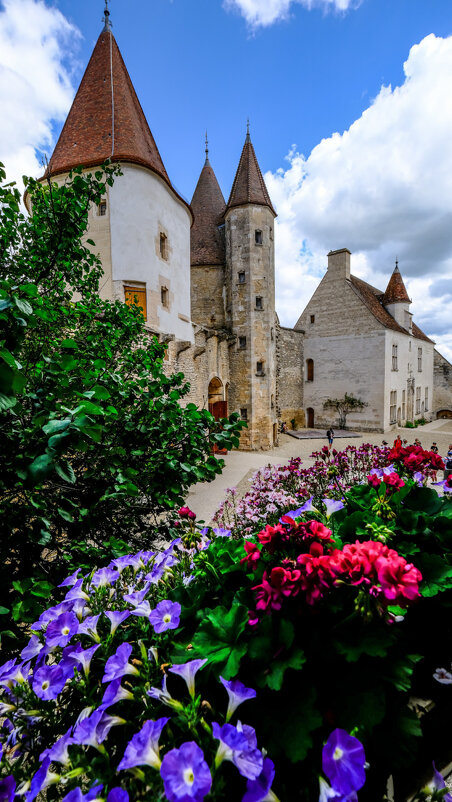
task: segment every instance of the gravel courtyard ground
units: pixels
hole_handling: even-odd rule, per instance
[[[232,451],[224,457],[225,467],[222,473],[212,483],[200,483],[190,489],[186,498],[187,505],[196,513],[198,518],[209,522],[224,498],[227,488],[236,487],[240,495],[244,494],[249,486],[252,475],[259,469],[267,465],[285,464],[293,457],[301,457],[306,468],[314,462],[310,458],[311,453],[326,444],[326,433],[315,430],[300,430],[296,437],[286,434],[279,435],[280,445],[268,452],[250,452]],[[416,429],[399,428],[384,434],[378,433],[336,432],[337,436],[334,445],[338,450],[345,448],[347,444],[358,445],[364,442],[381,445],[383,439],[392,444],[398,433],[411,444],[417,436],[424,448],[429,448],[435,440],[440,454],[444,457],[452,440],[452,420],[437,420]]]

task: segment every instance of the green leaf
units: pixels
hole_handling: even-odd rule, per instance
[[[111,393],[104,387],[100,385],[96,385],[93,389],[94,395],[95,398],[99,400],[106,400],[110,398],[111,397]]]
[[[3,393],[0,393],[0,411],[7,411],[15,406],[17,402],[17,398],[8,396]]]
[[[0,312],[1,312],[12,306],[12,301],[9,299],[0,299]]]
[[[425,487],[416,487],[418,486],[412,488],[408,495],[404,498],[404,504],[405,508],[416,511],[419,511],[431,515],[438,513],[442,506],[442,501],[435,490]]]
[[[35,583],[31,589],[31,594],[38,597],[43,598],[49,598],[52,594],[54,587],[50,582],[43,580]]]
[[[272,661],[269,667],[264,671],[262,676],[259,678],[258,683],[261,687],[266,685],[273,690],[279,691],[282,686],[286,670],[290,669],[300,670],[306,661],[305,655],[302,649],[296,647],[287,657]]]
[[[43,454],[36,458],[30,465],[28,469],[30,475],[34,483],[36,484],[40,482],[48,475],[52,468],[54,460],[49,454]]]
[[[71,354],[63,354],[61,357],[61,366],[64,371],[70,371],[77,367],[78,363],[77,359]]]
[[[282,754],[293,763],[297,763],[305,758],[313,744],[311,733],[322,725],[322,716],[316,706],[316,692],[314,688],[305,688],[301,687],[296,695],[290,700],[290,704],[282,716],[280,703],[275,698],[274,707],[269,714],[273,722],[280,721],[281,727],[273,726],[269,744],[269,753],[273,755]]]
[[[335,641],[335,646],[338,652],[344,656],[347,662],[356,662],[364,654],[374,657],[384,657],[395,640],[395,635],[391,632],[381,627],[366,629],[364,624],[359,632],[356,628],[349,632],[339,641]]]
[[[24,314],[30,316],[33,312],[33,308],[29,302],[25,300],[15,297],[14,296],[14,301],[17,308]]]
[[[71,423],[71,418],[67,418],[62,420],[53,419],[46,424],[42,428],[46,435],[52,435],[59,432],[65,431]]]
[[[55,469],[58,475],[65,481],[74,485],[76,481],[76,476],[72,467],[67,461],[62,463],[58,463],[55,465]]]
[[[23,595],[29,591],[33,584],[33,580],[29,578],[26,579],[13,581],[12,584],[13,588],[18,592]]]
[[[221,674],[227,679],[233,678],[238,672],[241,659],[247,651],[247,642],[237,643],[248,622],[247,608],[243,605],[234,602],[229,610],[222,606],[217,607],[213,610],[208,610],[204,616],[201,624],[192,640],[193,650],[198,654],[208,658],[209,663],[215,666],[216,673]]]
[[[58,512],[61,518],[66,521],[72,523],[74,520],[72,514],[62,508],[58,507]]]
[[[0,606],[0,615],[4,615],[9,613],[11,611],[7,608],[2,606]]]
[[[423,579],[420,585],[420,591],[422,596],[428,598],[436,595],[442,591],[452,587],[452,566],[448,564],[444,558],[438,555],[428,554],[419,554],[416,559],[416,564],[422,575]]]

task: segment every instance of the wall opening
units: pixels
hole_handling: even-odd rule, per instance
[[[306,412],[307,428],[314,428],[314,409],[312,408],[307,408]]]
[[[307,359],[306,362],[306,381],[313,381],[314,379],[314,360],[312,359]]]

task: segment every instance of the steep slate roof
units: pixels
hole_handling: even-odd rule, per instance
[[[49,164],[49,172],[53,175],[65,172],[78,165],[89,167],[99,165],[108,158],[118,161],[126,161],[147,167],[163,178],[168,185],[172,186],[114,37],[110,30],[103,30],[96,44]]]
[[[391,276],[383,297],[383,304],[386,306],[393,303],[404,302],[411,303],[411,299],[409,298],[401,275],[397,265],[396,266]]]
[[[224,235],[218,227],[222,220],[226,206],[224,198],[213,169],[207,157],[199,178],[191,203],[192,210],[194,214],[194,221],[191,231],[191,265],[210,265],[225,264],[225,248]]]
[[[368,309],[373,315],[384,327],[407,335],[411,334],[408,330],[399,325],[389,312],[385,308],[383,304],[385,295],[382,291],[353,275],[350,275],[350,282],[354,290]],[[424,340],[428,342],[432,342],[416,324],[412,321],[412,336],[416,338]]]
[[[238,168],[235,177],[227,206],[228,209],[248,204],[254,204],[268,206],[276,217],[276,214],[271,201],[260,169],[250,137],[249,133],[247,133]]]

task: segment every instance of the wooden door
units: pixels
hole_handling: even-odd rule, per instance
[[[125,303],[130,306],[137,305],[141,310],[145,320],[147,319],[146,298],[146,291],[144,288],[124,287],[125,299]]]
[[[213,416],[217,420],[227,417],[227,401],[218,401],[213,403],[209,404],[209,411]],[[214,444],[213,453],[226,454],[228,450],[224,449],[220,449]]]

